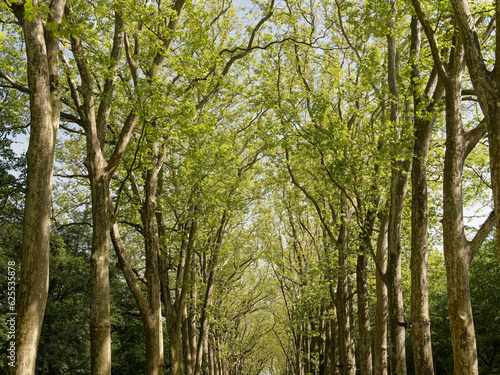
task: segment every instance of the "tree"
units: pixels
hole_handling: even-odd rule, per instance
[[[111,340],[109,274],[108,264],[109,260],[109,238],[112,225],[111,199],[109,184],[123,158],[133,131],[139,120],[137,97],[133,101],[132,106],[121,120],[123,125],[119,130],[115,145],[110,152],[105,148],[112,108],[116,101],[115,85],[119,71],[122,52],[125,45],[130,78],[136,93],[141,90],[137,60],[141,45],[140,35],[142,24],[142,13],[138,14],[139,26],[135,35],[135,55],[131,52],[126,41],[124,16],[126,12],[134,11],[123,4],[114,10],[114,35],[101,94],[102,99],[95,112],[96,100],[94,90],[95,83],[92,76],[92,66],[86,53],[80,36],[75,31],[78,18],[82,21],[83,14],[76,14],[70,5],[65,9],[69,20],[75,29],[70,35],[71,48],[81,80],[79,89],[71,75],[69,63],[67,63],[67,83],[70,88],[74,109],[78,116],[69,118],[81,126],[85,132],[87,148],[86,165],[90,182],[92,201],[93,238],[91,263],[92,267],[91,282],[92,305],[91,309],[92,363],[91,374],[111,374]],[[170,12],[159,7],[158,14],[161,21],[158,45],[148,50],[154,57],[149,63],[144,72],[147,81],[150,85],[161,69],[167,58],[168,51],[173,41],[185,0],[179,0],[174,3]]]
[[[493,69],[489,70],[485,61],[485,56],[490,53],[482,48],[488,48],[484,43],[492,33],[494,27],[500,16],[500,9],[497,1],[495,7],[495,13],[483,35],[479,35],[467,0],[450,0],[464,47],[468,70],[478,100],[484,115],[488,133],[491,179],[493,198],[496,220],[497,236],[500,235],[500,156],[500,105],[498,105],[500,78],[496,71],[500,61],[500,42],[497,36],[495,40],[495,56]],[[500,244],[497,244],[499,260],[500,263]],[[484,17],[480,17],[478,26],[484,21]]]
[[[432,352],[430,322],[428,304],[428,279],[427,275],[428,243],[427,165],[429,148],[436,116],[436,105],[440,102],[444,92],[444,87],[438,80],[438,76],[435,67],[431,72],[423,93],[418,84],[421,80],[420,69],[421,28],[419,20],[414,16],[411,25],[411,48],[413,61],[412,65],[414,126],[415,138],[413,149],[413,156],[411,176],[412,191],[411,270],[411,306],[412,336],[415,370],[416,374],[434,374]]]
[[[471,262],[478,251],[482,243],[494,225],[494,216],[493,211],[471,241],[467,240],[464,229],[463,212],[463,166],[467,157],[486,132],[486,124],[484,120],[470,130],[466,131],[462,121],[462,79],[464,52],[464,46],[462,36],[455,33],[449,59],[446,64],[442,58],[435,35],[419,1],[414,0],[413,5],[429,41],[434,61],[438,70],[439,77],[445,86],[446,94],[446,146],[443,177],[443,240],[447,277],[448,299],[448,310],[450,317],[455,372],[461,374],[478,374],[476,343],[470,298],[468,270]]]
[[[2,73],[3,78],[17,88],[29,93],[31,122],[29,146],[27,154],[28,167],[23,230],[23,255],[21,269],[21,279],[19,287],[17,311],[16,348],[17,353],[16,374],[34,374],[35,368],[37,349],[46,304],[48,289],[50,228],[50,213],[52,182],[52,173],[55,143],[59,126],[60,96],[59,69],[58,55],[59,51],[59,41],[57,37],[57,30],[62,22],[65,0],[55,0],[51,2],[47,19],[43,19],[40,2],[34,0],[29,3],[21,2],[12,2],[10,7],[22,28],[26,46],[27,62],[28,88],[22,87]],[[13,368],[9,367],[8,372],[13,374]]]

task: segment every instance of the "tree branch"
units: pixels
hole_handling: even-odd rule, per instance
[[[446,70],[444,66],[443,60],[441,54],[439,50],[437,38],[424,12],[421,4],[419,0],[412,0],[412,3],[416,12],[416,14],[423,28],[429,42],[435,65],[442,80],[445,81],[449,78]]]
[[[0,69],[0,78],[2,78],[6,80],[11,85],[10,87],[18,90],[22,92],[27,93],[29,94],[30,92],[29,88],[21,84],[20,84],[14,79],[2,71]]]
[[[472,240],[468,241],[469,247],[469,265],[476,255],[484,241],[494,226],[495,224],[495,213],[493,210],[489,215],[487,219],[483,223]]]
[[[138,307],[141,313],[141,315],[145,316],[147,315],[148,305],[147,301],[134,275],[135,273],[127,257],[125,249],[120,236],[118,225],[116,221],[113,222],[111,233],[111,238],[116,254],[118,258],[118,265],[123,274],[130,289],[131,290]]]
[[[111,107],[117,74],[125,37],[124,34],[124,24],[121,13],[115,10],[115,18],[113,43],[110,58],[110,64],[108,68],[107,76],[102,94],[102,99],[99,106],[96,125],[99,141],[100,139],[101,149],[103,149],[107,126],[111,111]]]
[[[472,151],[477,144],[486,133],[487,131],[487,123],[486,118],[482,118],[484,119],[474,128],[466,132],[465,137],[465,149],[464,160],[468,154]]]

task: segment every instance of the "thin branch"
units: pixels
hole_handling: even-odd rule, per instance
[[[443,60],[441,54],[439,50],[438,43],[436,35],[429,22],[426,16],[421,4],[419,0],[412,0],[412,2],[418,18],[423,28],[429,42],[434,61],[435,64],[438,70],[439,76],[445,81],[449,78],[446,70],[444,66]]]
[[[59,231],[63,229],[64,228],[72,226],[81,225],[86,225],[90,227],[94,226],[89,222],[74,222],[65,224],[57,225],[57,221],[56,223],[56,229]]]
[[[148,307],[148,303],[138,283],[134,276],[135,273],[126,254],[126,252],[120,236],[118,225],[116,221],[113,222],[111,233],[111,238],[116,254],[118,258],[118,265],[122,272],[130,289],[132,292],[135,299],[142,316],[146,316]]]
[[[88,175],[78,174],[66,175],[68,174],[60,174],[56,173],[52,175],[55,177],[70,178],[83,178],[88,179],[89,177]]]
[[[29,94],[30,92],[29,88],[19,83],[14,79],[2,71],[0,71],[0,77],[4,79],[9,82],[11,86],[10,87],[18,90],[22,92],[27,93]]]
[[[483,223],[472,240],[468,241],[469,247],[469,265],[476,255],[484,241],[494,226],[495,224],[495,213],[493,210],[489,215],[487,219]]]
[[[475,128],[468,131],[465,135],[465,153],[464,157],[466,157],[474,148],[481,139],[487,132],[487,122],[485,117]]]

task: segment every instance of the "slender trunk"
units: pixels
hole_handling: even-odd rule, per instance
[[[208,315],[208,310],[211,304],[212,295],[215,279],[217,265],[219,257],[219,253],[224,239],[226,223],[228,219],[226,210],[224,211],[220,223],[214,242],[212,243],[213,249],[208,267],[208,277],[206,281],[206,290],[200,320],[200,328],[196,350],[196,354],[193,350],[193,358],[196,360],[194,370],[194,375],[199,375],[202,367],[202,360],[204,343],[207,337],[209,328]]]
[[[348,266],[347,261],[348,255],[347,232],[347,224],[349,220],[349,215],[347,201],[344,199],[344,221],[341,225],[339,237],[339,271],[337,291],[337,314],[339,325],[339,342],[341,359],[339,364],[342,375],[356,375],[356,368],[354,348],[354,339],[351,328],[353,322],[351,318],[352,312],[350,307],[352,302],[351,281],[348,272]]]
[[[325,336],[324,349],[324,371],[323,373],[328,375],[333,373],[332,366],[331,345],[332,347],[331,332],[331,327],[332,321],[328,320],[325,322],[323,334]]]
[[[110,308],[109,263],[109,249],[110,227],[111,223],[109,210],[110,206],[109,181],[103,172],[103,168],[95,169],[89,166],[89,172],[91,188],[93,227],[92,243],[90,292],[91,296],[90,318],[91,348],[91,374],[96,375],[111,374],[111,341]]]
[[[332,342],[331,346],[330,353],[332,364],[331,369],[332,367],[332,375],[340,375],[340,369],[338,366],[339,362],[340,364],[339,348],[338,325],[338,320],[337,311],[334,304],[332,304],[333,313],[334,317],[331,321],[331,328],[330,326],[331,334],[331,342]]]
[[[497,247],[499,263],[500,265],[500,237],[500,99],[500,91],[496,98],[490,101],[490,107],[488,111],[488,138],[489,144],[490,166],[492,191],[494,206],[496,218]],[[500,57],[497,53],[496,59],[497,63],[496,65],[498,68],[500,61]],[[496,17],[500,17],[500,10],[497,10]],[[497,7],[500,5],[497,1]],[[500,81],[500,76],[498,80]],[[497,87],[499,87],[497,82]]]
[[[17,374],[34,374],[35,370],[37,351],[48,293],[49,278],[50,217],[54,152],[59,124],[60,90],[58,68],[59,39],[54,38],[53,32],[44,30],[43,21],[39,12],[29,17],[25,15],[24,5],[12,4],[12,9],[19,21],[23,30],[26,45],[28,81],[30,102],[30,115],[31,119],[29,145],[27,153],[27,180],[23,226],[21,274],[18,295],[16,331],[16,347],[15,370]],[[50,15],[47,22],[61,23],[65,1],[52,1]],[[7,366],[7,373],[14,373],[14,367]],[[39,1],[33,1],[33,7],[37,7]]]
[[[367,273],[366,250],[364,246],[362,246],[361,254],[359,254],[357,260],[356,277],[358,301],[358,321],[359,331],[360,353],[360,373],[363,375],[372,375],[372,368],[371,334],[370,323],[370,319],[369,302],[367,280]]]
[[[216,355],[214,345],[215,339],[214,341],[213,336],[211,336],[209,342],[209,375],[217,375],[216,360]]]
[[[465,132],[462,126],[461,113],[461,69],[446,82],[446,128],[447,132],[445,158],[443,189],[444,202],[443,213],[443,230],[444,250],[447,279],[448,301],[454,360],[454,374],[472,375],[478,374],[477,352],[469,288],[468,272],[470,259],[469,247],[464,233],[462,185],[463,167],[465,159]]]
[[[397,166],[393,173],[391,191],[391,207],[389,215],[388,238],[388,260],[387,269],[388,303],[390,335],[390,356],[391,374],[406,375],[405,325],[402,288],[401,263],[401,232],[403,205],[408,184],[408,176],[403,173]]]
[[[190,329],[190,320],[187,311],[187,306],[185,306],[183,312],[182,335],[183,359],[185,367],[185,375],[193,375],[194,367],[194,363],[195,357],[191,350],[191,341],[192,339],[190,335],[191,334]]]
[[[171,368],[170,369],[170,374],[175,375],[183,375],[183,371],[182,360],[183,356],[182,354],[181,329],[173,329],[169,331],[169,344],[170,364]]]
[[[210,358],[209,345],[209,341],[208,334],[205,338],[204,343],[203,362],[204,366],[202,370],[203,374],[206,375],[210,374]]]
[[[380,218],[380,229],[377,244],[377,248],[376,261],[377,265],[376,282],[376,316],[374,337],[374,371],[375,375],[388,375],[387,338],[387,306],[388,302],[387,287],[384,278],[386,274],[387,264],[387,246],[388,224],[388,215],[381,211]]]
[[[147,299],[148,304],[147,313],[147,317],[143,321],[145,322],[146,338],[146,375],[162,375],[164,371],[163,336],[162,327],[160,278],[159,273],[159,261],[157,228],[155,219],[156,213],[156,197],[158,177],[158,173],[161,167],[161,163],[158,165],[154,164],[146,174],[145,189],[145,195],[141,212],[146,259],[146,275],[148,292]],[[151,146],[153,153],[154,163],[156,163],[156,145],[154,142]]]
[[[177,267],[177,278],[175,284],[175,300],[173,300],[169,277],[169,266],[166,259],[162,262],[161,269],[161,294],[167,320],[167,328],[169,336],[169,347],[171,368],[169,372],[173,375],[183,375],[182,331],[184,322],[185,322],[183,313],[186,306],[186,302],[189,288],[189,280],[191,276],[191,268],[194,249],[195,237],[197,230],[197,220],[195,217],[197,210],[197,206],[193,205],[190,210],[192,215],[184,225],[184,229],[189,232],[181,244],[181,249],[182,257]],[[160,237],[165,237],[165,226],[163,222],[161,213],[157,214]]]
[[[433,120],[420,116],[420,108],[422,101],[416,87],[413,91],[414,99],[414,120],[415,135],[413,161],[411,176],[412,188],[411,243],[411,306],[412,336],[415,370],[416,375],[434,375],[434,370],[432,354],[430,322],[428,303],[428,286],[427,269],[428,247],[427,198],[426,166],[433,125]],[[412,30],[411,49],[414,53],[416,61],[420,50],[420,25],[416,17],[413,17],[411,26]],[[412,79],[417,83],[420,76],[417,60],[413,65]]]
[[[405,160],[399,161],[393,160],[391,184],[388,235],[388,257],[387,276],[390,341],[390,356],[391,374],[406,375],[406,360],[404,314],[402,288],[401,265],[401,236],[402,216],[408,183],[408,174],[411,168],[411,161]],[[396,133],[400,132],[399,125],[400,109],[398,83],[398,68],[396,44],[392,31],[394,23],[396,0],[391,0],[391,19],[390,23],[391,33],[387,36],[388,48],[388,80],[391,97],[390,121]]]

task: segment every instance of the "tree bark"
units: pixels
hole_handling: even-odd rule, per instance
[[[493,214],[487,219],[472,241],[467,241],[464,229],[462,184],[463,168],[466,157],[484,134],[486,130],[484,123],[466,133],[462,125],[461,112],[461,78],[463,67],[463,46],[457,41],[455,56],[448,69],[449,77],[446,83],[446,129],[447,133],[446,144],[443,189],[444,202],[443,213],[443,228],[444,250],[447,279],[448,301],[454,361],[454,374],[478,374],[477,351],[469,287],[468,269],[471,261],[493,224]]]
[[[388,223],[388,214],[382,211],[379,216],[380,225],[377,243],[376,264],[377,262],[376,285],[376,311],[374,339],[374,371],[375,375],[388,375],[387,338],[387,305],[388,301],[386,281],[384,281],[386,273],[387,263],[387,245]]]
[[[109,214],[110,204],[109,181],[101,171],[89,167],[89,172],[91,184],[93,227],[91,264],[91,304],[90,315],[91,351],[91,371],[93,375],[98,375],[111,374],[111,340],[110,307],[109,266],[109,249],[110,227],[111,223]]]
[[[338,244],[339,258],[339,272],[337,290],[337,311],[339,334],[340,356],[340,361],[339,365],[341,370],[341,375],[356,375],[356,367],[354,345],[354,338],[352,334],[351,326],[353,325],[351,308],[352,290],[347,261],[348,255],[347,230],[347,224],[350,219],[348,204],[345,197],[343,203],[343,221],[341,225]]]
[[[141,212],[146,258],[146,275],[148,294],[147,299],[148,303],[147,316],[142,318],[145,324],[146,334],[146,375],[162,375],[164,371],[163,336],[162,328],[161,299],[157,227],[155,219],[156,215],[156,199],[158,183],[158,176],[163,164],[164,153],[159,155],[157,153],[157,145],[154,141],[150,147],[152,158],[152,164],[146,173],[146,177],[144,189],[145,195]]]
[[[444,200],[443,215],[443,228],[444,250],[446,265],[448,297],[448,302],[454,359],[454,374],[478,374],[478,367],[475,336],[470,299],[468,275],[469,261],[469,251],[464,233],[462,187],[463,164],[465,160],[465,149],[464,132],[461,121],[461,73],[451,77],[446,85],[446,127],[447,131],[443,191]]]
[[[420,34],[420,23],[417,18],[413,17],[411,26],[412,30],[411,49],[415,59],[413,63],[412,75],[414,104],[414,129],[415,139],[414,143],[413,164],[411,175],[412,187],[411,242],[411,306],[412,336],[415,370],[416,375],[430,375],[434,374],[428,301],[428,285],[427,270],[428,248],[427,194],[426,165],[435,116],[433,112],[435,103],[441,100],[444,87],[440,84],[436,87],[434,97],[429,105],[424,105],[420,91],[416,84],[421,79],[418,64],[421,43]],[[436,86],[430,81],[435,80],[436,73],[431,73],[427,87]],[[430,99],[430,92],[426,91],[426,98]]]
[[[411,160],[393,161],[390,196],[390,202],[388,230],[388,254],[387,277],[390,338],[390,359],[391,373],[399,375],[406,375],[406,360],[404,314],[401,271],[401,236],[402,216],[411,167]],[[391,98],[390,120],[395,132],[399,132],[398,128],[400,112],[398,82],[398,69],[396,43],[393,35],[389,34],[387,38],[388,46],[388,80]],[[392,18],[396,12],[395,1],[391,1]],[[394,21],[391,17],[391,34]]]
[[[358,254],[356,272],[356,277],[358,301],[358,318],[359,334],[360,366],[360,373],[363,375],[370,375],[373,373],[372,364],[371,337],[369,302],[368,287],[367,283],[368,275],[367,277],[366,244],[363,243],[361,247],[361,253]]]
[[[27,17],[24,11],[24,4],[12,4],[12,10],[22,26],[26,48],[28,83],[29,89],[31,122],[29,144],[27,154],[27,180],[23,228],[21,273],[18,297],[16,331],[16,374],[34,374],[36,362],[37,350],[48,294],[49,280],[50,216],[54,151],[59,126],[60,106],[60,89],[58,67],[59,40],[54,36],[53,31],[45,30],[42,18],[38,11],[31,17]],[[53,0],[50,6],[51,14],[46,21],[59,25],[62,19],[65,0]],[[7,367],[8,373],[14,373],[14,367]],[[38,8],[38,1],[33,0],[32,6]]]

